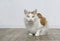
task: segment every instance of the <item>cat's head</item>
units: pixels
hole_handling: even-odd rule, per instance
[[[29,11],[25,9],[24,8],[25,17],[27,20],[28,21],[34,21],[36,19],[37,9],[33,10],[34,11]]]

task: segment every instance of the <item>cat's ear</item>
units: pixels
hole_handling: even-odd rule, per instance
[[[27,14],[29,12],[25,9],[24,8],[24,13]]]
[[[32,12],[35,14],[37,14],[37,9],[36,9]]]

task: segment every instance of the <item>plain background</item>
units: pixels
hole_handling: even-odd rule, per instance
[[[37,9],[38,11],[39,12],[43,14],[48,20],[49,28],[60,28],[60,0],[0,0],[0,28],[24,28],[25,27],[24,22],[24,18],[23,20],[24,16],[24,9],[31,10]]]

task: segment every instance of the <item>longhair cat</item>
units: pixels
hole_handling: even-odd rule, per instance
[[[47,33],[47,22],[46,18],[41,15],[43,14],[37,13],[37,9],[33,10],[34,11],[29,11],[25,9],[24,8],[24,12],[25,16],[24,19],[25,25],[28,31],[29,35],[39,36],[40,35],[46,35]]]

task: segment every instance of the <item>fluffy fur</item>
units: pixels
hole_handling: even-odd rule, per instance
[[[29,33],[29,35],[33,35],[37,36],[42,35],[46,35],[47,33],[46,34],[47,30],[47,21],[45,17],[43,17],[39,12],[38,14],[36,9],[32,11],[27,11],[25,8],[24,12],[25,14],[24,21],[26,26]]]
[[[40,23],[44,26],[47,24],[47,21],[45,17],[44,17],[39,13],[37,13],[38,18],[40,19]]]

